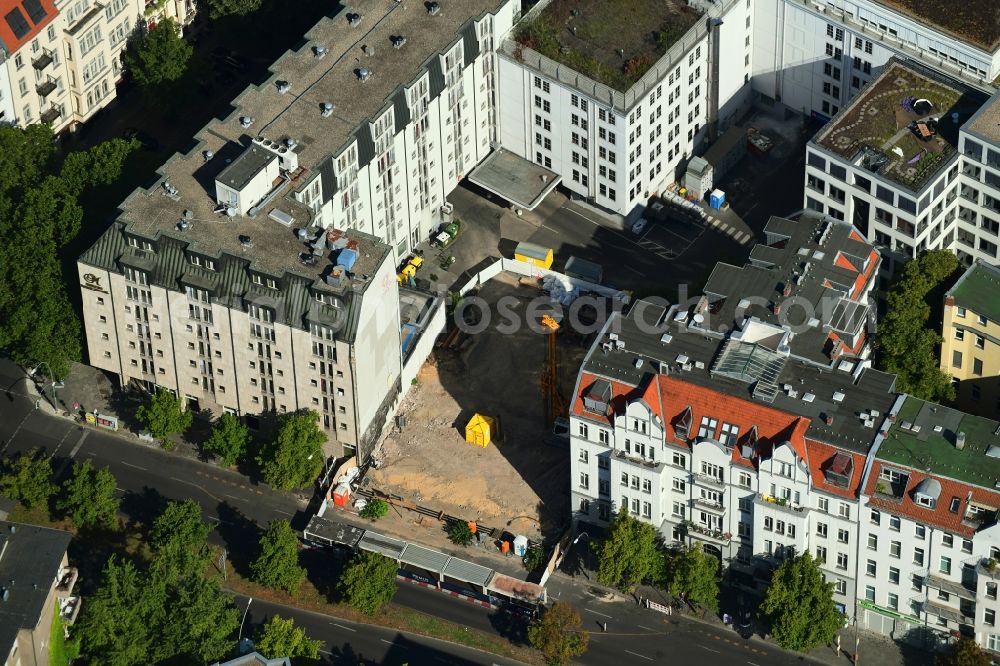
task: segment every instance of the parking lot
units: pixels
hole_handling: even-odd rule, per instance
[[[683,255],[701,236],[707,229],[703,222],[690,219],[673,219],[668,221],[664,220],[654,220],[648,223],[635,240],[637,245],[667,261],[672,261]]]

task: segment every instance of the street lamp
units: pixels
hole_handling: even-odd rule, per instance
[[[590,535],[586,532],[580,532],[575,538],[567,549],[567,553],[570,548],[578,543],[581,539],[585,537],[589,539]],[[590,561],[589,554],[590,550],[588,547],[587,556],[587,560],[588,566]]]
[[[247,605],[242,619],[240,624],[238,636],[238,644],[240,644],[242,640],[242,630],[251,605],[254,598],[250,597],[249,596]]]
[[[61,382],[57,380],[51,368],[47,362],[40,361],[37,366],[27,371],[27,375],[30,377],[34,377],[38,370],[43,366],[47,368],[52,381],[50,383],[52,390],[52,397],[50,401],[54,409],[58,410],[56,390],[60,387]]]

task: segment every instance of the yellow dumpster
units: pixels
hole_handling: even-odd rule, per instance
[[[551,268],[553,260],[553,253],[552,249],[528,242],[521,242],[515,247],[514,254],[514,259],[547,269]]]
[[[465,434],[466,442],[484,448],[489,444],[496,430],[496,422],[494,418],[476,413],[470,420],[466,427]]]

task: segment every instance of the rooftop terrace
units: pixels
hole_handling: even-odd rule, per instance
[[[956,305],[966,308],[995,322],[1000,322],[1000,300],[997,295],[1000,294],[1000,268],[985,263],[977,262],[967,270],[947,295],[953,297]]]
[[[991,489],[1000,481],[1000,425],[995,421],[972,415],[911,397],[907,397],[879,450],[878,458],[922,471],[930,470],[941,476]],[[959,433],[965,433],[964,447],[960,449],[955,445]]]
[[[915,192],[919,192],[928,181],[956,152],[959,127],[977,111],[983,102],[980,95],[959,85],[893,60],[878,78],[874,80],[813,139],[816,144]],[[958,114],[956,123],[953,113]]]
[[[936,26],[990,52],[995,51],[1000,45],[1000,9],[994,0],[968,0],[961,2],[951,2],[939,0],[876,0],[877,2],[914,18],[921,22]]]
[[[681,0],[550,0],[534,17],[521,22],[514,37],[518,42],[599,82],[625,92],[696,23],[701,13]]]

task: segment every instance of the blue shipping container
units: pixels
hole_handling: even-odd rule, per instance
[[[343,248],[338,255],[337,264],[344,266],[346,270],[351,271],[357,259],[357,251],[349,248]]]

